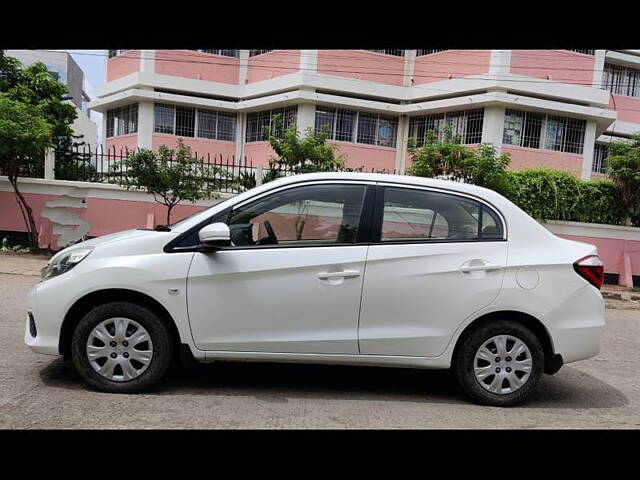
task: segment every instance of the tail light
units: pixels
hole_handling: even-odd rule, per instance
[[[604,266],[602,260],[596,255],[590,255],[576,261],[573,265],[574,270],[582,277],[597,288],[600,289],[604,279]]]

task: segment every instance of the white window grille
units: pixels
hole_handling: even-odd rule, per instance
[[[218,55],[237,58],[239,57],[239,50],[226,50],[220,49],[216,50],[206,49],[196,49],[194,50],[203,53]]]
[[[603,75],[603,89],[608,90],[613,94],[634,97],[640,97],[640,69],[633,68],[615,64],[605,63]]]
[[[154,133],[174,134],[183,137],[190,137],[203,138],[224,141],[235,141],[235,134],[236,114],[212,110],[156,103],[154,110]]]
[[[581,154],[583,150],[586,121],[567,117],[547,115],[530,112],[507,110],[505,114],[505,121],[503,133],[503,144],[521,146],[529,148],[538,148],[569,153]]]
[[[268,52],[275,51],[272,49],[264,49],[260,50],[250,50],[249,55],[250,57],[260,55]]]
[[[447,49],[418,49],[416,55],[417,56],[429,55],[430,54],[445,51],[447,51]]]
[[[424,145],[427,136],[430,131],[434,133],[437,141],[442,141],[444,137],[444,129],[445,125],[450,125],[453,135],[459,135],[461,143],[466,144],[471,144],[480,143],[482,136],[484,113],[484,108],[479,109],[465,110],[433,114],[423,116],[411,117],[409,124],[409,137],[415,139],[416,146],[420,147]]]
[[[274,127],[273,122],[273,116],[280,114],[285,130],[296,124],[297,114],[297,106],[283,108],[250,113],[247,114],[247,123],[245,140],[247,143],[252,142],[266,141],[268,138],[268,129]]]
[[[405,51],[402,49],[377,49],[379,50],[371,49],[366,50],[367,51],[375,52],[390,55],[403,57]]]
[[[596,143],[594,147],[594,151],[592,165],[592,171],[599,173],[606,173],[607,163],[607,159],[609,151],[608,145],[604,144],[600,144]]]
[[[138,128],[138,104],[136,103],[108,110],[107,113],[106,136],[110,137],[136,133]]]
[[[317,106],[315,118],[315,129],[318,133],[325,125],[328,129],[330,140],[394,147],[396,146],[398,117],[389,116]]]
[[[595,49],[569,49],[569,51],[578,52],[576,53],[581,53],[589,55],[595,55]]]
[[[108,50],[108,58],[110,58],[121,55],[122,55],[130,50],[122,49],[120,50]]]

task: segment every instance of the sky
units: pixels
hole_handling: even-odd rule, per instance
[[[93,101],[96,97],[95,90],[100,86],[105,83],[105,69],[107,50],[67,50],[79,66],[84,71],[85,77],[85,84],[84,88],[86,92]],[[91,111],[91,119],[97,124],[98,136],[99,141],[101,141],[102,129],[102,115],[96,112]]]

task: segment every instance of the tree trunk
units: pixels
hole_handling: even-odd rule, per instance
[[[28,230],[30,246],[33,251],[39,251],[38,238],[38,231],[33,215],[33,211],[20,191],[19,191],[17,183],[17,178],[9,177],[9,180],[14,190],[26,226]]]
[[[170,221],[171,211],[174,205],[168,205],[167,208],[167,221],[166,225],[170,225],[171,222]]]

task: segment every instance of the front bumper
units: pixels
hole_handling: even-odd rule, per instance
[[[55,281],[55,278],[44,283],[38,283],[31,289],[27,296],[27,313],[25,316],[25,335],[24,340],[26,345],[34,352],[49,355],[59,355],[59,337],[63,316],[64,315],[56,314],[57,308],[46,299],[52,295],[49,291],[47,283]],[[30,313],[33,317],[37,333],[35,337],[32,335],[29,323],[29,315]],[[50,305],[43,305],[43,300]],[[45,285],[46,290],[42,290]]]

